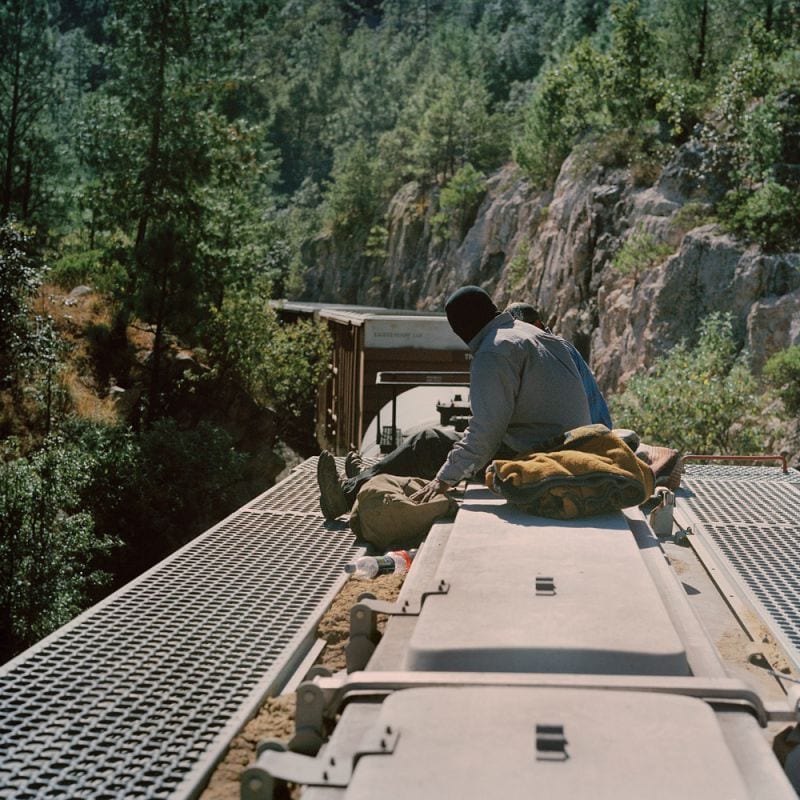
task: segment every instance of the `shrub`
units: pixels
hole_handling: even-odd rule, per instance
[[[486,179],[485,175],[473,167],[471,163],[467,163],[459,169],[442,189],[439,198],[439,205],[440,211],[433,217],[434,235],[440,239],[445,238],[445,234],[455,232],[461,235],[474,217],[478,206],[486,191]]]
[[[0,227],[0,387],[10,384],[21,353],[29,349],[32,331],[29,319],[29,302],[40,283],[42,267],[30,254],[31,237],[11,221],[6,221]]]
[[[156,420],[148,430],[138,434],[125,427],[92,423],[77,419],[69,420],[62,429],[74,452],[80,453],[85,465],[85,480],[80,486],[80,507],[90,513],[98,534],[119,540],[123,546],[103,561],[104,567],[114,574],[117,585],[130,580],[209,527],[249,498],[244,496],[245,456],[234,449],[231,435],[212,424],[203,422],[192,428],[183,428],[173,418]]]
[[[728,230],[757,243],[768,250],[795,249],[800,241],[800,198],[797,193],[784,186],[773,181],[769,181],[754,191],[745,190],[729,192],[719,206],[719,213],[723,226]]]
[[[764,368],[763,374],[768,383],[773,387],[785,406],[787,411],[793,414],[800,414],[800,346],[795,345],[775,354],[769,358]]]
[[[109,576],[91,567],[92,559],[109,551],[118,543],[111,536],[95,536],[91,515],[82,509],[82,493],[89,481],[91,460],[78,449],[55,437],[49,437],[41,448],[27,457],[0,464],[0,632],[0,639],[8,650],[2,654],[7,656],[31,644],[68,621],[84,607],[90,587],[106,582]]]
[[[651,268],[662,262],[666,257],[672,253],[672,248],[665,243],[660,242],[651,234],[645,231],[641,227],[637,227],[628,237],[615,257],[612,263],[615,269],[624,275],[633,274],[635,278],[643,270]]]
[[[127,277],[124,267],[104,249],[78,249],[67,251],[54,261],[48,273],[48,279],[60,287],[66,289],[71,289],[78,285],[85,284],[101,292],[112,293],[120,289]]]
[[[773,97],[780,88],[774,59],[777,51],[777,39],[759,23],[752,26],[736,57],[719,82],[715,103],[710,115],[710,124],[704,125],[701,137],[706,154],[701,177],[722,179],[737,188],[765,178],[765,172],[771,169],[779,139],[779,132],[775,117]]]
[[[676,229],[684,233],[706,224],[717,221],[711,210],[709,205],[697,202],[688,202],[682,206],[673,216],[671,220],[671,225]]]
[[[507,272],[512,287],[515,287],[522,282],[528,272],[531,247],[530,237],[525,233],[521,238],[515,254],[510,261],[507,268]]]
[[[220,309],[213,310],[211,354],[215,358],[217,371],[231,373],[260,406],[275,409],[279,420],[285,423],[293,419],[312,418],[316,392],[327,371],[332,343],[329,331],[323,323],[302,320],[292,324],[281,324],[275,312],[263,298],[269,296],[269,292],[229,293]]]
[[[714,313],[708,316],[700,325],[698,343],[692,348],[684,341],[677,345],[665,356],[656,360],[646,374],[635,374],[622,395],[612,399],[612,409],[619,425],[636,430],[645,441],[678,449],[684,452],[735,454],[759,453],[762,437],[758,424],[760,405],[757,393],[757,383],[747,367],[743,355],[738,355],[730,315]]]
[[[382,259],[387,257],[388,251],[389,229],[383,225],[377,224],[372,226],[369,232],[364,249],[364,253],[367,257]]]

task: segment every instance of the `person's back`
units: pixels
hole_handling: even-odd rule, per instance
[[[501,358],[513,363],[519,378],[518,391],[503,440],[504,444],[519,452],[530,450],[568,429],[586,424],[587,402],[579,388],[580,377],[565,342],[558,337],[512,320],[504,321],[505,314],[497,318],[500,323],[491,337],[487,336],[474,356],[474,360]],[[508,373],[495,364],[497,378],[501,378]],[[492,386],[490,393],[496,397],[497,386]]]
[[[333,456],[325,450],[320,455],[317,468],[321,509],[326,519],[334,519],[351,508],[362,485],[377,474],[431,478],[412,498],[413,502],[423,502],[482,470],[491,460],[537,449],[566,430],[590,424],[589,407],[578,370],[563,340],[512,318],[509,313],[500,313],[488,294],[477,286],[465,286],[453,293],[444,305],[448,321],[454,333],[465,342],[473,354],[470,384],[471,417],[463,437],[432,428],[416,434],[375,464],[343,481],[339,478]]]
[[[591,421],[595,423],[601,423],[612,429],[613,425],[609,409],[595,378],[590,368],[580,353],[574,345],[561,337],[557,336],[567,347],[579,373],[588,399]],[[532,304],[517,302],[507,306],[506,311],[515,319],[530,325],[549,334],[555,335],[545,324],[536,308]]]
[[[509,454],[534,450],[566,430],[590,422],[588,404],[578,371],[563,341],[557,337],[514,319],[504,312],[487,324],[468,345],[474,354],[471,367],[470,400],[472,415],[463,440],[456,443],[437,477],[448,483],[454,483],[489,462],[502,446]]]

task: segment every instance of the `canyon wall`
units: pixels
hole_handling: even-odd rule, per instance
[[[551,192],[535,191],[513,165],[488,176],[486,191],[475,212],[444,237],[434,235],[437,198],[414,183],[407,184],[394,196],[388,211],[385,256],[366,258],[348,240],[324,235],[311,244],[306,257],[315,265],[308,277],[308,292],[316,300],[439,310],[448,294],[462,284],[477,284],[487,289],[500,307],[513,300],[535,303],[556,332],[573,341],[587,357],[602,387],[609,392],[622,390],[628,378],[683,338],[693,341],[700,320],[712,311],[731,311],[741,343],[749,349],[756,373],[771,354],[800,341],[800,252],[766,253],[731,236],[709,219],[710,203],[718,197],[713,186],[701,185],[696,176],[700,155],[692,143],[679,150],[652,186],[635,185],[628,170],[594,166],[583,170],[574,158],[567,160]],[[614,257],[632,235],[661,245],[657,259],[625,275],[614,266]]]

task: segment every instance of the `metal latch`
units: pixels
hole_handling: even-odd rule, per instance
[[[673,525],[673,518],[675,506],[675,494],[671,491],[662,487],[658,487],[657,491],[660,495],[660,504],[653,509],[649,515],[649,523],[651,528],[656,535],[664,537],[672,535]]]
[[[547,576],[537,576],[535,580],[535,586],[536,594],[540,596],[554,596],[556,593],[555,582],[553,577]]]
[[[564,730],[563,725],[552,725],[536,724],[536,738],[537,760],[564,761],[569,758],[566,749],[567,740],[564,734]]]

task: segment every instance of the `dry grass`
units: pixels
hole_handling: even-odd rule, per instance
[[[58,330],[69,339],[79,345],[82,340],[82,333],[89,324],[103,324],[110,325],[112,321],[113,306],[112,302],[95,293],[86,294],[80,297],[72,298],[65,294],[57,287],[51,284],[44,284],[40,289],[33,305],[35,313],[52,317]]]
[[[71,366],[64,371],[61,379],[69,400],[70,407],[79,417],[98,423],[113,425],[120,421],[118,412],[113,401],[108,397],[103,398],[98,396],[92,384],[88,385],[86,379],[81,376],[75,367]]]

